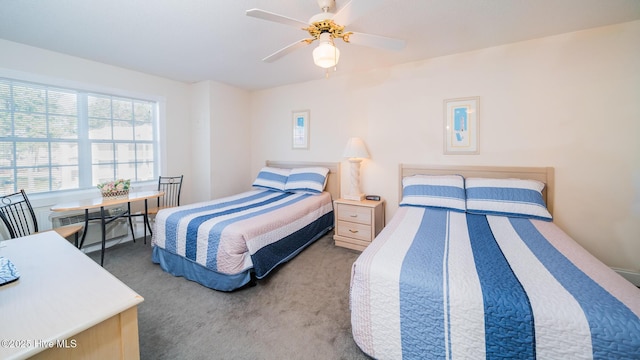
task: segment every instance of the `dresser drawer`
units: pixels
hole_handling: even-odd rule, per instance
[[[371,209],[365,207],[347,204],[342,204],[338,203],[337,206],[337,216],[339,220],[358,223],[363,224],[370,225],[372,224]]]
[[[351,222],[343,221],[338,220],[337,235],[350,238],[366,241],[372,241],[372,229],[371,225],[368,225]]]

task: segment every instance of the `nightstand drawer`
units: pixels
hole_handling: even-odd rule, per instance
[[[338,220],[337,235],[350,238],[367,241],[372,241],[372,229],[371,225],[358,224],[358,223],[342,221]]]
[[[335,245],[359,251],[364,250],[373,240],[382,229],[385,223],[384,218],[384,200],[376,201],[367,200],[359,201],[344,199],[339,199],[334,201],[335,224],[334,235]]]
[[[361,224],[372,225],[371,209],[365,207],[347,204],[343,204],[339,203],[337,206],[337,214],[338,220],[360,223]]]

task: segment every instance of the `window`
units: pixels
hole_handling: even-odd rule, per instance
[[[152,180],[156,178],[157,159],[156,150],[157,102],[112,95],[108,95],[0,78],[0,193],[8,193],[24,189],[29,193],[91,188],[101,182],[122,178],[134,181]]]

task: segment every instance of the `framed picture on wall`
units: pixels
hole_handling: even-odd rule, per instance
[[[302,111],[294,111],[292,114],[292,149],[309,149],[309,110],[304,110]]]
[[[444,154],[479,154],[479,97],[465,97],[467,98],[444,99]]]

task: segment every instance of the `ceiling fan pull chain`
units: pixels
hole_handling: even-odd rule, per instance
[[[334,56],[335,57],[334,72],[338,71],[337,70],[337,65],[339,57],[339,50],[334,46],[335,47]]]

